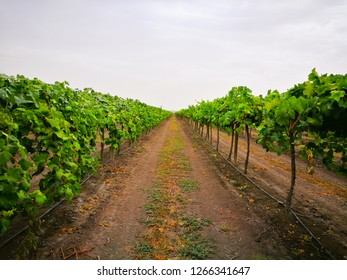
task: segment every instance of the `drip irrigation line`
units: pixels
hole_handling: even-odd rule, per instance
[[[14,239],[29,228],[29,226],[28,225],[24,227],[12,236],[0,244],[0,249],[8,243]],[[40,215],[38,219],[41,219],[49,213],[66,200],[66,198],[63,198],[48,209],[43,213]],[[130,143],[129,147],[126,149],[122,151],[118,152],[116,156],[118,156],[126,153],[131,149],[134,147],[134,143]],[[81,182],[81,185],[83,185],[90,179],[95,175],[93,173],[89,175]],[[108,160],[102,163],[102,167],[103,166],[107,164],[112,160],[112,156],[110,156]],[[146,133],[148,134],[153,130],[150,130]]]
[[[245,174],[238,168],[224,155],[218,150],[218,154],[222,156],[227,163],[231,166],[241,175],[251,183],[259,189],[268,196],[274,200],[278,203],[284,206],[285,206],[285,203],[279,200],[272,195],[260,186],[249,177]],[[215,149],[207,140],[206,142],[203,138],[203,140],[210,148]]]
[[[254,185],[265,194],[274,200],[278,203],[284,206],[285,206],[285,203],[279,200],[272,195],[264,189],[261,187],[254,181],[249,177],[246,175],[238,168],[234,165],[232,163],[229,159],[224,156],[221,152],[217,151],[229,164],[230,165],[239,173],[246,179],[251,183]],[[212,147],[214,146],[210,145],[211,148],[214,148]]]
[[[6,240],[2,243],[0,244],[0,248],[1,248],[14,239],[29,228],[29,225],[27,225],[24,227],[12,236]],[[56,203],[48,209],[38,217],[39,220],[43,218],[45,216],[62,203],[67,199],[65,198],[63,198],[63,199]]]
[[[322,250],[326,253],[333,259],[335,259],[328,249],[325,248],[320,241],[308,227],[298,216],[294,211],[298,211],[297,210],[290,208],[288,208],[286,204],[275,197],[265,190],[245,174],[238,168],[227,158],[218,150],[217,149],[218,154],[222,156],[227,162],[230,166],[231,166],[240,174],[251,183],[269,197],[274,200],[281,205],[286,208],[309,234],[315,242],[319,245],[321,250]],[[211,144],[207,141],[198,133],[195,133],[200,136],[205,143],[211,148],[215,151],[215,149],[212,144]]]
[[[312,232],[298,216],[293,210],[289,208],[289,210],[292,214],[297,220],[306,230],[315,241],[319,244],[320,248],[324,250],[332,259],[335,259],[333,255],[331,254],[329,250],[324,247],[320,241]]]
[[[24,227],[12,236],[10,237],[0,244],[0,248],[4,247],[5,245],[14,239],[25,231],[29,228],[29,225],[27,225]],[[43,213],[38,217],[39,220],[46,216],[46,215],[52,211],[65,201],[66,201],[66,198],[64,198],[57,202]],[[93,172],[92,174],[88,175],[80,184],[83,186],[86,182],[94,176]],[[124,154],[134,147],[133,146],[132,144],[131,146],[124,150],[119,152],[117,155],[121,155]],[[104,166],[108,164],[112,159],[112,157],[109,157],[109,159],[102,163],[102,166]]]

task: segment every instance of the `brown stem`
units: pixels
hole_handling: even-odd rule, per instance
[[[238,163],[237,162],[238,154],[238,137],[239,139],[238,135],[239,136],[238,132],[235,132],[235,138],[234,153],[234,163],[237,167]]]
[[[293,124],[291,120],[290,122],[290,130],[293,130],[296,125],[300,120],[300,115],[298,115],[296,120]]]
[[[104,156],[104,141],[105,133],[103,128],[101,131],[101,160],[103,160]]]
[[[219,151],[219,139],[220,135],[219,126],[217,126],[217,139],[216,150]]]
[[[231,159],[233,149],[234,137],[234,125],[232,125],[231,128],[231,142],[230,149],[228,157],[229,162]]]
[[[246,125],[245,128],[247,139],[247,151],[245,163],[244,174],[247,174],[248,164],[249,160],[250,148],[250,130],[248,125]]]
[[[291,183],[289,192],[287,198],[286,204],[289,209],[291,207],[292,199],[294,192],[295,183],[296,179],[296,170],[295,153],[294,134],[292,131],[292,130],[289,131],[290,143],[290,147],[291,165]]]

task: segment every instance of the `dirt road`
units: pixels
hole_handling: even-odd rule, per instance
[[[340,245],[347,249],[347,180],[344,176],[328,170],[325,166],[317,164],[313,175],[307,174],[307,164],[297,155],[297,179],[293,201],[293,207],[299,210],[303,220],[314,229],[315,225],[319,223],[322,228],[317,231],[319,238],[324,239],[329,243],[331,239],[339,240]],[[270,193],[280,200],[285,201],[289,189],[291,176],[291,167],[290,157],[287,153],[280,156],[273,152],[268,152],[259,145],[252,138],[251,145],[251,151],[248,171],[248,175]],[[239,150],[238,165],[241,170],[243,170],[246,154],[246,139],[242,135],[239,139]],[[220,132],[220,151],[226,155],[229,153],[230,145],[230,136],[223,132]],[[214,146],[216,142],[216,131],[214,131],[213,140]]]

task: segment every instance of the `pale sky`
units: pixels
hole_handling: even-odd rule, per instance
[[[37,77],[45,82],[68,81],[71,87],[81,89],[89,87],[101,92],[140,100],[148,104],[171,110],[181,109],[202,99],[209,100],[226,95],[233,86],[243,85],[249,87],[255,95],[266,94],[268,89],[284,91],[296,84],[305,81],[312,68],[316,67],[319,73],[347,74],[347,0],[341,0],[184,0],[55,0],[0,0],[0,72],[9,75],[21,74],[31,78]]]

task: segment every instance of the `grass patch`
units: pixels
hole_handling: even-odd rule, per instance
[[[147,242],[144,242],[136,244],[136,250],[138,254],[138,258],[143,259],[149,259],[153,252],[153,247]]]
[[[180,181],[179,180],[179,185],[182,191],[185,192],[193,192],[198,190],[199,188],[198,183],[196,181],[189,179],[185,179]]]
[[[178,202],[183,205],[186,205],[190,203],[191,201],[186,195],[178,194],[177,197]]]
[[[214,250],[213,248],[205,237],[203,237],[200,233],[196,232],[190,232],[184,235],[183,236],[183,240],[185,241],[185,245],[181,248],[180,247],[179,251],[182,257],[189,259],[197,260],[201,260],[205,259],[211,254],[215,251]]]
[[[190,231],[196,231],[202,229],[202,227],[207,226],[212,224],[212,222],[210,219],[197,217],[198,216],[186,216],[182,218],[183,224],[183,226],[187,228]]]

